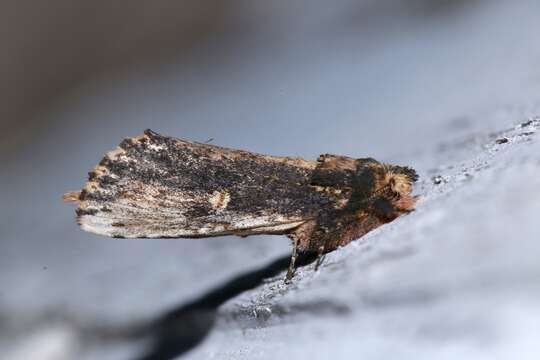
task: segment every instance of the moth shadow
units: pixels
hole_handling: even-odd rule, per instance
[[[170,310],[158,318],[147,330],[151,339],[151,344],[144,354],[136,359],[141,360],[164,360],[173,359],[192,349],[202,342],[214,325],[218,307],[230,299],[261,284],[265,280],[275,276],[287,269],[290,261],[290,256],[284,256],[261,268],[242,274],[220,286],[208,292],[196,300]],[[303,253],[297,260],[297,267],[305,266],[315,261],[317,256],[313,253]]]

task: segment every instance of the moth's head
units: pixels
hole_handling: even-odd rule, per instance
[[[413,184],[418,178],[416,172],[412,169],[406,167],[392,166],[386,171],[385,175],[384,186],[389,189],[386,196],[390,202],[393,208],[400,212],[408,212],[414,209],[417,199],[416,197],[412,196]]]
[[[362,195],[372,209],[381,219],[390,221],[402,214],[414,210],[417,198],[412,195],[413,184],[418,178],[416,172],[411,168],[381,163],[371,159],[360,159],[357,174],[357,182]]]

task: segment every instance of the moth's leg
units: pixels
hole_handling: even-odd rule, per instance
[[[287,273],[285,280],[285,282],[290,282],[290,281],[294,275],[295,271],[295,264],[298,257],[298,237],[294,235],[293,240],[293,246],[291,258]]]
[[[321,245],[318,249],[317,259],[315,267],[315,271],[317,271],[324,260],[325,256],[325,246],[323,245]]]
[[[316,226],[316,222],[313,220],[308,220],[287,234],[292,241],[293,245],[291,260],[289,265],[287,275],[284,282],[289,282],[292,277],[294,276],[296,263],[299,256],[299,251],[306,251],[310,252],[309,240],[311,239],[311,236]]]

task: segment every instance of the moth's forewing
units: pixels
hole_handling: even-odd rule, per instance
[[[296,158],[266,156],[244,151],[234,150],[162,136],[148,130],[141,136],[124,140],[117,149],[109,152],[90,174],[89,179],[79,197],[77,212],[78,222],[84,230],[107,236],[135,238],[154,237],[204,237],[231,234],[284,233],[315,217],[335,200],[335,195],[317,191],[310,184],[313,171],[318,163]]]

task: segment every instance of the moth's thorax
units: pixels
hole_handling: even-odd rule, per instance
[[[318,166],[314,171],[312,179],[312,186],[316,186],[318,191],[332,192],[342,194],[341,200],[333,203],[333,210],[325,212],[298,230],[301,248],[308,251],[318,251],[322,248],[326,251],[330,251],[360,237],[379,226],[396,218],[400,215],[413,209],[416,199],[411,196],[412,184],[416,179],[416,174],[408,168],[384,164],[370,158],[358,159],[332,155],[321,155],[318,160]]]

